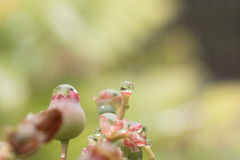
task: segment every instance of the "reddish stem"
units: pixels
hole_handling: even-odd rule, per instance
[[[120,111],[118,117],[119,120],[123,120],[124,115],[125,115],[126,110],[124,106],[124,103],[122,101]]]
[[[121,133],[117,135],[113,138],[108,138],[107,136],[107,140],[109,143],[109,140],[112,144],[113,143],[121,139],[125,139],[127,134],[127,132],[123,132],[125,133]]]
[[[61,143],[62,151],[60,155],[61,156],[61,160],[66,160],[67,154],[67,152],[69,140],[61,140]]]
[[[119,120],[123,120],[123,118],[125,114],[126,110],[125,106],[128,104],[129,98],[131,94],[127,94],[123,92],[122,93],[122,101],[120,111],[118,117]]]

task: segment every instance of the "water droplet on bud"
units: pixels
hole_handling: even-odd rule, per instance
[[[95,142],[99,141],[97,140],[99,139],[95,136],[90,135],[90,136],[87,137]]]
[[[125,81],[121,84],[120,89],[120,91],[123,93],[127,93],[131,94],[132,90],[133,92],[134,86],[131,82],[127,81]]]
[[[150,148],[152,145],[152,144],[151,140],[148,139],[146,140],[147,146],[148,147]]]
[[[124,123],[126,130],[129,130],[130,128],[130,123],[127,121],[124,122]]]
[[[101,132],[101,129],[97,128],[95,130],[95,136],[100,136]]]
[[[99,94],[99,98],[103,96],[100,96],[105,92],[106,92],[113,98],[119,95],[121,95],[117,90],[113,89],[104,89],[106,90],[102,90]]]
[[[130,107],[128,104],[125,104],[124,107],[127,111]]]
[[[115,114],[111,113],[103,113],[105,114],[101,114],[106,117],[106,118],[110,124],[111,125],[113,125],[114,121],[118,118],[117,117]]]
[[[56,96],[60,91],[60,94],[64,96],[65,97],[68,95],[71,90],[72,90],[77,93],[76,89],[70,85],[66,84],[64,84],[57,86],[54,90],[52,96]]]
[[[145,139],[147,135],[147,130],[145,126],[143,126],[141,134]]]
[[[129,131],[130,125],[131,124],[127,121],[124,121],[124,128],[120,130],[117,132],[118,134],[126,132],[128,129]]]

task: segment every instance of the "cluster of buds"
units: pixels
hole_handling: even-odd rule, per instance
[[[122,156],[123,154],[120,148],[110,143],[105,143],[105,145],[97,145],[98,141],[98,139],[97,138],[93,136],[89,136],[87,142],[87,148],[82,149],[82,154],[85,156],[82,156],[78,159],[81,160],[122,160]]]
[[[61,160],[66,160],[67,154],[68,143],[70,139],[77,137],[83,130],[85,126],[86,121],[84,112],[81,107],[79,103],[79,97],[77,91],[71,86],[67,84],[63,84],[58,86],[54,89],[49,107],[45,112],[41,112],[36,115],[29,113],[23,120],[21,124],[15,129],[9,126],[6,130],[7,141],[0,143],[0,160],[13,160],[17,157],[22,157],[30,154],[36,151],[44,144],[48,142],[54,138],[55,139],[60,141],[62,145],[62,151],[60,155]]]
[[[15,129],[11,127],[7,127],[6,129],[6,133],[7,141],[5,142],[1,142],[0,145],[0,160],[12,160],[17,157],[19,156],[23,156],[28,155],[36,151],[44,144],[52,140],[62,124],[62,113],[57,109],[53,109],[43,112],[42,112],[36,115],[29,113],[23,120],[21,124]]]
[[[125,160],[123,159],[134,160],[136,159],[141,160],[142,158],[142,147],[146,152],[150,160],[156,159],[150,148],[151,146],[151,141],[146,138],[146,129],[141,123],[137,122],[130,122],[126,119],[124,117],[126,111],[129,107],[128,102],[134,88],[133,83],[126,81],[122,83],[120,88],[121,94],[115,94],[115,96],[111,93],[119,93],[112,89],[107,89],[100,92],[99,98],[94,97],[95,102],[96,101],[98,108],[102,106],[109,106],[115,109],[119,107],[117,107],[112,105],[114,101],[119,106],[121,105],[119,114],[115,116],[115,110],[108,109],[101,107],[105,109],[100,111],[99,112],[99,119],[100,129],[97,128],[95,131],[95,136],[89,136],[88,139],[86,148],[83,148],[82,152],[83,156],[79,159],[82,160],[86,157],[98,157],[104,157],[108,156],[113,158],[107,158],[110,160]],[[116,141],[120,141],[120,145],[121,149],[114,147],[117,152],[109,152],[105,151],[97,152],[95,151],[100,149],[104,150],[104,148],[109,148],[114,145]],[[129,151],[123,148],[130,148],[130,154],[124,151]],[[100,158],[91,159],[98,160],[103,160]],[[122,156],[113,156],[116,154]],[[111,154],[111,156],[108,155]]]
[[[86,121],[85,115],[79,103],[79,97],[77,91],[72,86],[65,84],[58,86],[54,89],[49,108],[45,111],[35,115],[30,112],[23,120],[21,124],[15,129],[8,127],[6,131],[7,142],[0,142],[0,160],[11,160],[28,155],[36,151],[44,144],[52,140],[53,138],[60,141],[62,145],[61,160],[66,160],[68,144],[69,140],[78,136],[84,129]],[[124,119],[125,113],[129,108],[128,102],[134,88],[133,83],[126,81],[122,83],[120,88],[121,94],[117,91],[112,89],[108,89],[101,91],[99,97],[94,97],[99,111],[99,120],[100,128],[95,129],[95,136],[89,136],[87,142],[87,147],[82,149],[82,156],[77,160],[142,160],[142,149],[146,152],[149,160],[156,159],[150,148],[151,146],[151,141],[146,138],[146,129],[140,122],[130,122],[126,119]],[[115,113],[118,108],[120,108],[119,114],[117,116]]]
[[[98,97],[94,96],[93,99],[96,103],[98,108],[99,114],[108,113],[114,113],[114,115],[116,111],[120,106],[122,101],[122,97],[120,93],[117,91],[113,89],[106,89],[102,91],[101,91]]]

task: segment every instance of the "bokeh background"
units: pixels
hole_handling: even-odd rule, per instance
[[[80,94],[80,103],[86,114],[87,122],[84,132],[77,138],[70,142],[68,160],[75,160],[81,153],[81,149],[86,146],[87,136],[94,134],[95,128],[99,126],[96,106],[92,99],[93,95],[97,95],[102,89],[113,88],[118,90],[121,83],[126,80],[130,81],[136,86],[129,103],[130,107],[126,114],[126,118],[144,123],[148,130],[148,137],[153,143],[152,149],[157,159],[172,160],[213,160],[240,159],[240,53],[240,30],[240,2],[233,0],[149,0],[72,0],[68,1],[50,0],[0,0],[0,127],[1,131],[0,138],[4,140],[4,127],[8,125],[16,126],[28,112],[36,113],[46,109],[49,105],[53,89],[60,84],[66,83],[74,86]],[[60,151],[60,142],[52,141],[26,160],[59,159]]]

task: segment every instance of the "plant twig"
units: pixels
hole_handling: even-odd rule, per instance
[[[128,104],[129,98],[131,94],[122,93],[122,101],[120,111],[118,117],[119,120],[123,120],[125,113],[128,108],[125,107],[129,107]]]
[[[145,145],[141,147],[145,150],[145,151],[147,154],[149,160],[154,160],[155,158],[155,156],[152,151],[148,146]]]
[[[117,135],[113,138],[107,138],[107,141],[109,141],[113,143],[121,139],[125,139],[127,134],[127,132],[123,132],[125,133],[121,133]]]
[[[123,120],[123,118],[125,114],[126,110],[124,106],[125,105],[122,101],[120,111],[118,117],[119,120]]]
[[[62,151],[60,155],[61,156],[61,160],[66,160],[67,154],[67,152],[69,140],[61,140],[61,143]]]

